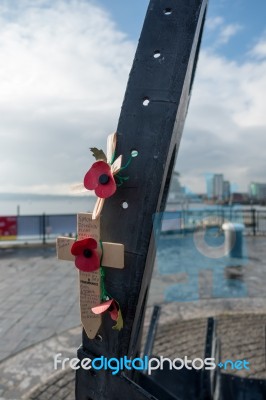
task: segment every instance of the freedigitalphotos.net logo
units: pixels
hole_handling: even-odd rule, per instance
[[[149,358],[147,355],[142,358],[137,358],[131,359],[126,356],[119,358],[107,358],[103,356],[92,359],[88,358],[84,358],[81,362],[78,358],[61,358],[62,353],[59,353],[54,356],[54,369],[64,369],[68,367],[72,368],[73,370],[77,370],[81,368],[85,370],[110,370],[114,376],[121,371],[130,370],[147,371],[148,375],[151,375],[152,371],[160,369],[161,371],[165,368],[179,370],[185,368],[189,370],[199,370],[203,369],[208,370],[213,370],[217,368],[228,370],[244,370],[242,369],[250,370],[249,365],[250,363],[246,360],[227,360],[223,362],[216,363],[214,358],[204,358],[206,359],[196,358],[191,360],[186,356],[183,358],[176,358],[172,360],[168,358],[161,356],[157,358]]]

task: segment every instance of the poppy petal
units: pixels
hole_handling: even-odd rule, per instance
[[[93,238],[87,238],[83,240],[86,240],[86,247],[92,250],[95,250],[97,247],[97,241]]]
[[[89,190],[93,190],[97,187],[98,183],[98,178],[95,174],[93,170],[90,169],[86,174],[84,178],[84,187]]]
[[[78,240],[74,242],[71,248],[71,254],[75,256],[80,255],[81,255],[86,248],[93,250],[97,248],[97,241],[93,238],[86,238],[84,239]]]
[[[109,313],[111,317],[114,321],[117,321],[119,313],[119,304],[114,300],[109,309]]]
[[[83,247],[81,243],[78,240],[74,242],[71,248],[71,254],[75,256],[77,256],[81,254],[83,250]]]
[[[109,300],[96,306],[91,309],[94,314],[101,314],[109,309],[112,304],[115,301],[112,299],[110,300]]]
[[[117,321],[119,312],[119,308],[116,302],[114,300],[114,302],[112,310],[109,310],[110,315],[113,320],[116,321]]]
[[[106,184],[99,184],[95,190],[95,193],[98,197],[103,198],[107,198],[113,195],[115,192],[117,188],[115,181],[112,175],[110,175],[109,178],[109,182]]]
[[[85,188],[89,190],[93,190],[98,186],[99,182],[99,177],[103,174],[107,174],[108,176],[111,174],[110,169],[110,167],[106,162],[102,161],[96,161],[92,166],[86,174],[84,178],[84,184]]]
[[[84,272],[92,272],[100,268],[100,259],[98,254],[95,250],[94,252],[93,250],[92,255],[90,258],[85,257],[83,254],[81,255],[76,256],[75,263],[76,267],[80,270]]]

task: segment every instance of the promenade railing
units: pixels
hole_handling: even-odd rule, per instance
[[[266,210],[253,208],[245,209],[230,207],[222,207],[215,209],[189,209],[174,211],[165,211],[163,216],[162,233],[179,233],[186,234],[195,230],[213,226],[221,227],[224,222],[234,222],[244,224],[245,228],[244,235],[266,235]],[[44,244],[54,242],[57,236],[62,235],[64,236],[75,237],[76,233],[76,214],[61,214],[55,215],[42,214],[42,215],[16,216],[16,237],[10,240],[8,235],[5,237],[0,235],[0,245],[11,243],[18,243],[39,242]]]

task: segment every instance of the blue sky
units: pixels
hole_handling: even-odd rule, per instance
[[[227,24],[238,24],[242,27],[238,34],[233,37],[228,43],[224,45],[221,51],[225,56],[234,59],[241,60],[250,49],[250,48],[266,29],[265,17],[266,15],[266,2],[263,0],[256,0],[253,2],[245,0],[210,0],[208,8],[208,19],[213,19],[221,16]],[[138,40],[143,23],[147,7],[149,2],[146,0],[136,0],[131,2],[127,2],[125,7],[125,1],[121,0],[99,0],[96,2],[106,8],[121,31],[125,32],[134,41]],[[215,39],[215,35],[205,33],[204,37],[203,46],[211,46]]]
[[[240,28],[239,32],[225,45],[219,50],[227,57],[235,60],[242,61],[246,54],[266,29],[265,19],[266,11],[266,4],[264,0],[255,0],[255,2],[251,2],[246,0],[214,0],[209,2],[208,18],[211,19],[221,16],[227,24],[239,24]],[[203,46],[211,46],[214,39],[211,34],[205,34],[204,39]]]
[[[105,148],[107,135],[116,129],[118,119],[128,77],[148,4],[147,0],[138,0],[126,3],[120,0],[2,0],[0,4],[0,51],[1,57],[0,80],[0,142],[0,170],[9,172],[0,174],[0,192],[62,193],[71,194],[71,186],[81,182],[92,161],[88,148],[94,146]],[[225,178],[236,184],[239,189],[246,192],[250,181],[265,182],[266,115],[265,111],[266,83],[266,29],[264,19],[266,12],[266,4],[264,0],[249,1],[245,0],[212,0],[209,5],[206,27],[190,105],[176,167],[181,174],[181,182],[195,192],[204,192],[206,172],[224,173]]]

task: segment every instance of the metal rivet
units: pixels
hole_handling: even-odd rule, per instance
[[[164,9],[164,14],[167,15],[167,16],[172,14],[172,9],[171,8],[168,8]]]
[[[147,97],[146,96],[143,100],[143,104],[144,106],[148,106],[150,102],[150,99]]]
[[[104,341],[103,340],[102,336],[98,334],[95,339],[100,342]]]
[[[129,205],[125,200],[122,204],[122,208],[125,209],[126,209],[130,206]]]
[[[131,156],[134,158],[138,156],[138,151],[136,150],[132,150],[131,152]]]

